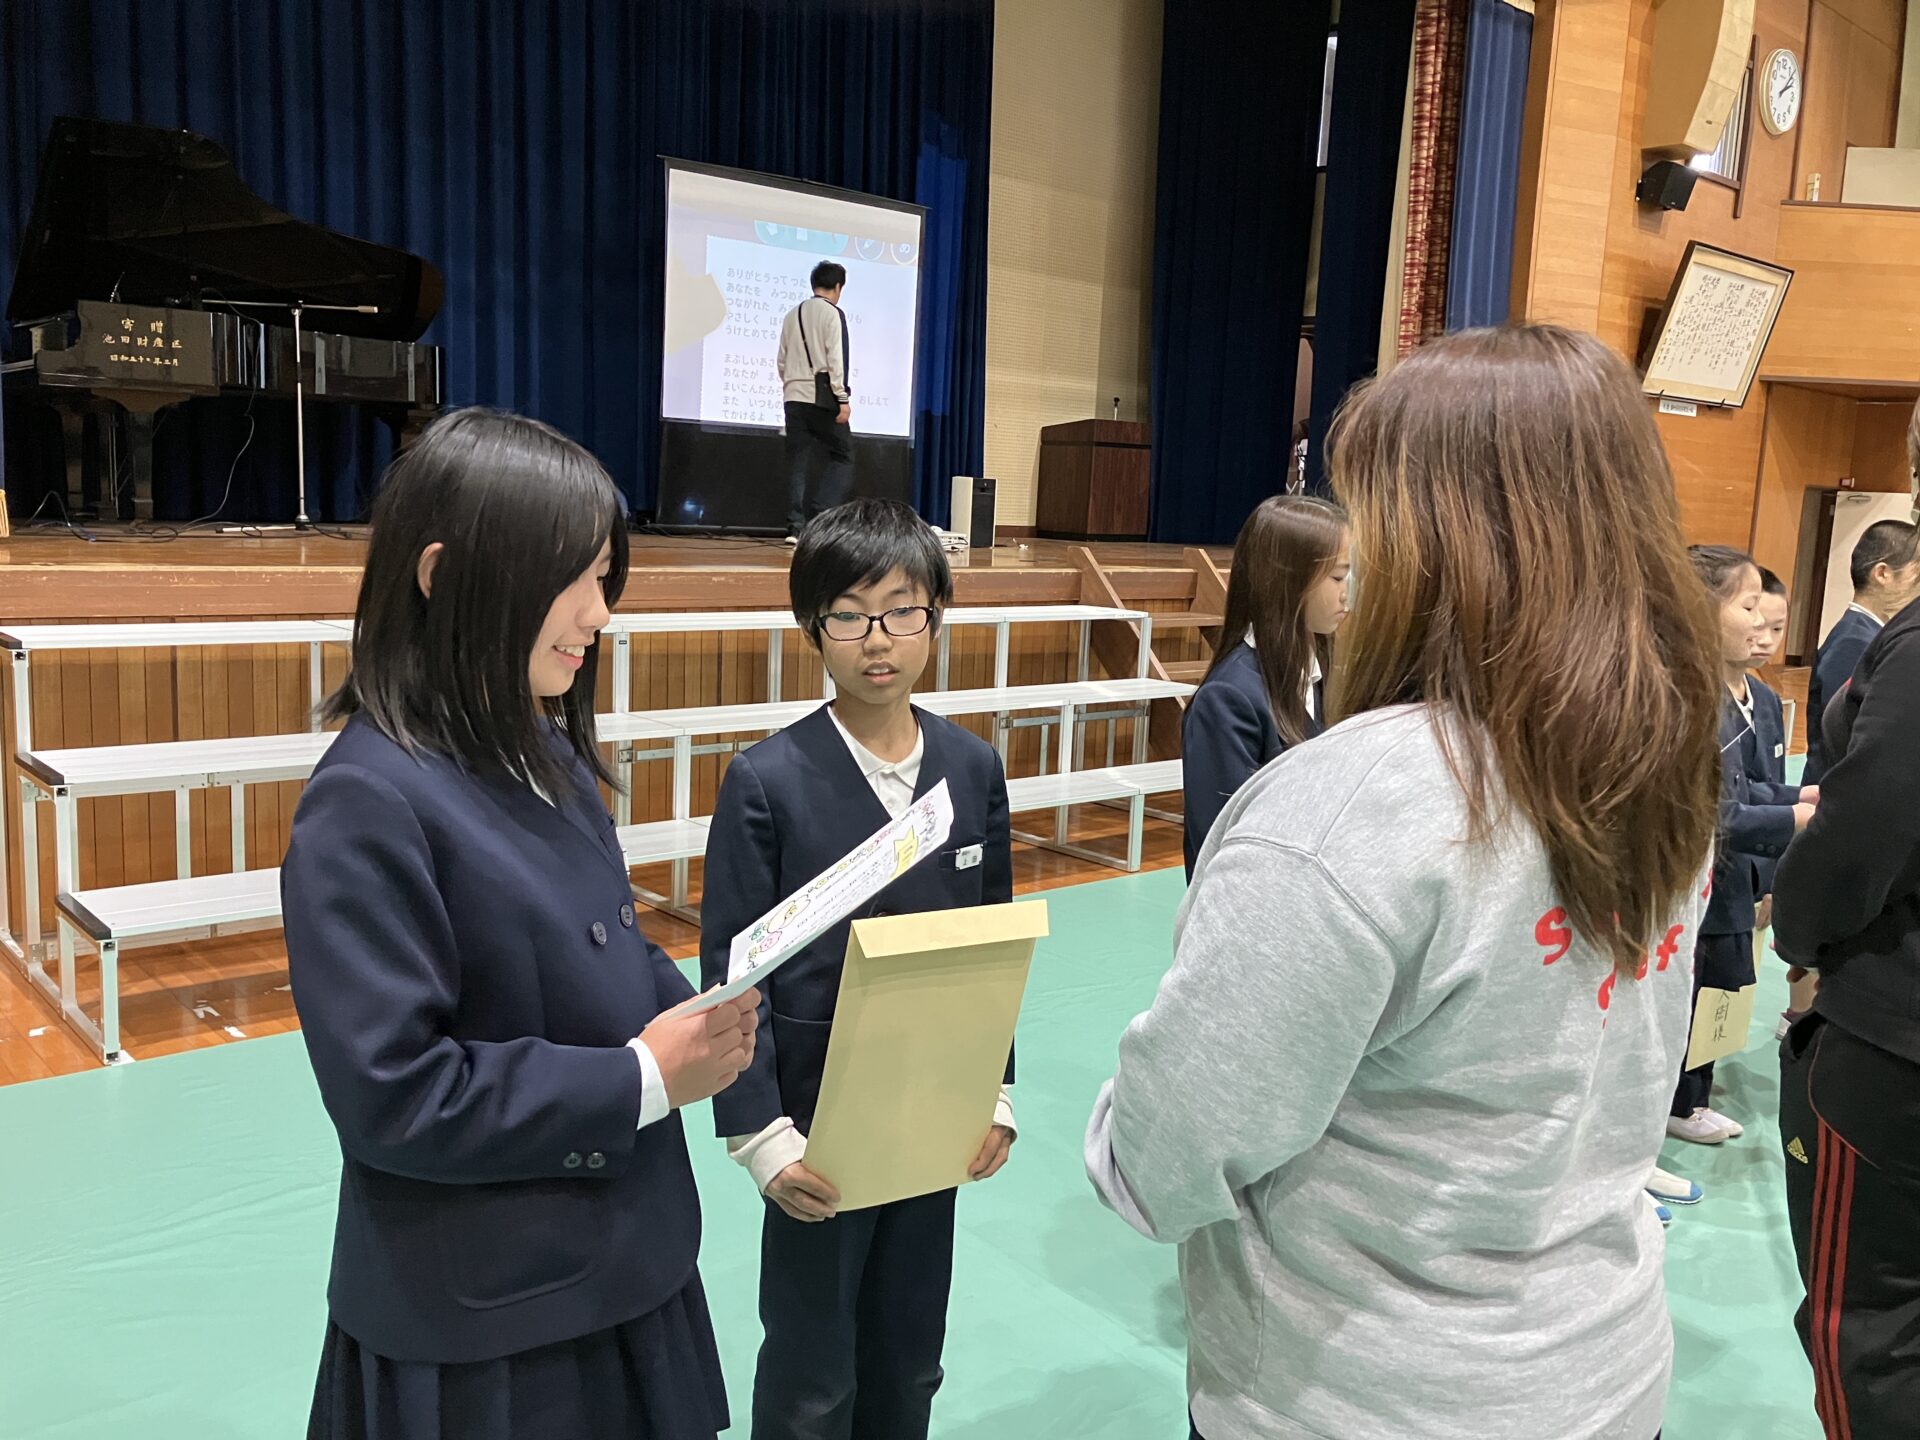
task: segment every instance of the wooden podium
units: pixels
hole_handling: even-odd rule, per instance
[[[1038,480],[1036,530],[1041,537],[1083,540],[1145,538],[1148,529],[1150,468],[1149,426],[1143,422],[1092,419],[1042,427]]]

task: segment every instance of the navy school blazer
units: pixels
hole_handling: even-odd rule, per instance
[[[1257,772],[1287,748],[1273,718],[1255,648],[1242,642],[1204,681],[1189,699],[1182,725],[1184,808],[1184,849],[1187,878],[1191,881],[1197,858],[1213,826],[1231,797]],[[1320,723],[1309,719],[1308,737],[1322,733]]]
[[[1803,776],[1806,785],[1816,785],[1830,764],[1824,743],[1822,721],[1826,707],[1846,686],[1866,649],[1882,628],[1875,620],[1850,607],[1842,614],[1819,647],[1809,683],[1807,738],[1807,753]]]
[[[826,932],[762,982],[761,1024],[753,1063],[713,1104],[719,1136],[754,1135],[784,1115],[805,1133],[815,1113],[852,919],[1003,903],[1012,899],[1011,852],[1007,793],[1000,758],[991,746],[949,720],[914,710],[925,743],[915,798],[947,779],[955,817],[948,843],[885,889],[866,909]],[[709,830],[702,897],[701,981],[704,989],[725,981],[733,937],[887,823],[889,817],[837,728],[826,704],[795,724],[735,756],[724,776]],[[980,847],[980,864],[960,869],[961,852]]]
[[[700,1230],[698,1200],[677,1112],[637,1132],[642,1070],[627,1043],[657,1015],[694,993],[683,975],[636,928],[628,875],[611,820],[584,766],[576,766],[574,792],[548,803],[523,783],[480,778],[442,755],[410,756],[363,717],[353,718],[319,763],[297,809],[281,879],[292,989],[312,1067],[344,1153],[328,1301],[334,1322],[371,1352],[394,1359],[445,1364],[492,1359],[590,1333],[650,1312],[675,1295],[694,1273]]]
[[[1754,780],[1748,772],[1754,732],[1731,695],[1723,692],[1718,736],[1721,764],[1719,823],[1708,911],[1701,924],[1700,935],[1739,935],[1753,932],[1758,896],[1756,862],[1777,863],[1794,836],[1792,806],[1797,800],[1798,788]]]
[[[1751,676],[1748,683],[1753,715],[1751,731],[1743,737],[1743,760],[1750,782],[1769,787],[1765,793],[1775,798],[1784,793],[1790,793],[1789,804],[1798,801],[1798,787],[1787,787],[1786,780],[1784,709],[1779,696],[1772,688]],[[1755,893],[1762,897],[1771,894],[1778,861],[1770,858],[1755,859]]]

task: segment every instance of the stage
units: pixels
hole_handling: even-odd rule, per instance
[[[77,534],[61,527],[0,539],[0,630],[61,621],[108,623],[332,619],[352,615],[369,531],[361,529],[248,537],[121,527]],[[30,669],[32,724],[21,726],[7,685],[5,795],[7,915],[21,916],[28,884],[16,752],[297,734],[308,729],[310,699],[339,683],[348,659],[344,645],[324,644],[316,689],[305,643],[32,651]],[[959,606],[1096,603],[1153,612],[1156,665],[1195,665],[1203,646],[1195,605],[1218,611],[1211,558],[1170,546],[1019,540],[953,557]],[[83,887],[106,887],[278,865],[301,788],[299,782],[250,784],[242,816],[222,787],[186,790],[188,869],[178,865],[177,799],[171,792],[114,794],[79,799],[78,870]],[[147,1057],[293,1027],[278,932],[189,940],[129,954],[122,964],[123,1021],[130,1050]],[[600,667],[598,710],[746,705],[769,699],[770,668],[781,674],[781,699],[822,695],[820,661],[796,630],[780,635],[781,664],[770,667],[764,630],[633,635],[626,706],[616,704],[608,665]],[[765,540],[636,536],[623,611],[784,610],[790,547]],[[0,1084],[92,1067],[97,1061],[13,968],[0,963]],[[1005,682],[1020,687],[1073,680],[1080,660],[1077,624],[1027,623],[1011,627]],[[994,626],[953,627],[948,688],[991,686],[996,672]],[[1069,884],[1112,871],[1046,848],[1020,845],[1016,869],[1023,890]],[[1137,638],[1124,621],[1093,625],[1093,678],[1136,674]],[[634,767],[630,812],[637,823],[674,815],[671,766],[646,764]],[[729,747],[758,737],[750,734],[702,748],[690,765],[689,814],[710,811]],[[1125,812],[1084,805],[1073,815],[1073,843],[1125,851]],[[1046,732],[1028,727],[1004,735],[1009,776],[1043,773]],[[55,896],[54,830],[42,806],[34,849],[41,915],[52,915]],[[1148,822],[1142,866],[1179,865],[1179,823]],[[670,915],[647,911],[649,932],[678,956],[691,951],[696,932]],[[1158,701],[1152,719],[1156,759],[1177,755],[1178,710]],[[1095,734],[1092,753],[1132,754],[1134,719],[1119,719]],[[98,969],[90,961],[81,969],[81,1001],[92,1005]],[[988,736],[994,716],[961,721]],[[664,865],[638,878],[664,887]]]
[[[41,527],[0,540],[0,624],[80,620],[292,618],[351,614],[369,530],[365,526],[320,531],[223,534],[207,529],[185,534],[158,526]],[[1183,608],[1195,597],[1194,575],[1182,546],[1126,542],[1075,542],[1019,538],[952,556],[958,604],[1070,603],[1082,599],[1083,551],[1109,574],[1122,602],[1148,609]],[[632,535],[632,568],[621,610],[688,610],[784,607],[790,548],[780,541],[745,537],[699,539]],[[1223,567],[1230,552],[1218,548],[1207,553]]]

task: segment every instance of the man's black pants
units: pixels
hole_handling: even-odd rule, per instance
[[[1780,1122],[1790,1223],[1806,1299],[1795,1315],[1796,1328],[1814,1369],[1816,1411],[1830,1440],[1887,1440],[1920,1434],[1920,1065],[1866,1043],[1816,1013],[1794,1023],[1782,1045]]]
[[[785,437],[788,491],[787,533],[797,535],[807,521],[823,511],[837,507],[848,499],[852,477],[852,450],[850,425],[839,423],[834,412],[813,404],[789,401],[785,403]]]

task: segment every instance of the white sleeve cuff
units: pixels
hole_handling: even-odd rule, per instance
[[[1015,1122],[1011,1099],[1010,1087],[1003,1084],[1000,1088],[992,1123],[996,1126],[1002,1126],[1017,1137],[1017,1126]]]
[[[641,1070],[641,1102],[636,1130],[643,1129],[667,1116],[671,1109],[665,1081],[656,1058],[641,1038],[635,1037],[628,1042],[628,1046],[636,1056]]]
[[[728,1137],[726,1142],[729,1156],[746,1169],[762,1195],[774,1179],[788,1167],[804,1159],[806,1140],[789,1117],[780,1117],[756,1135]]]

